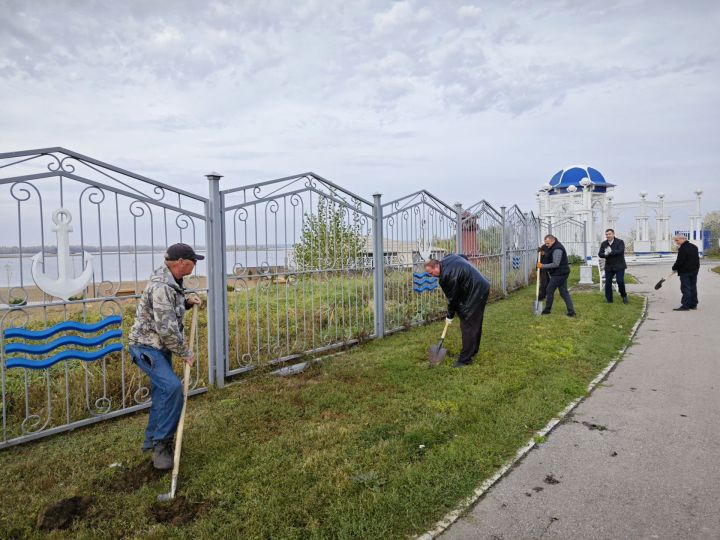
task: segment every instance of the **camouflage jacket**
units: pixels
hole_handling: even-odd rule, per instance
[[[164,266],[154,271],[137,305],[136,318],[129,334],[129,343],[147,346],[162,350],[168,350],[180,357],[186,357],[192,354],[183,336],[183,319],[186,311],[185,290],[182,285],[178,284],[168,268]]]

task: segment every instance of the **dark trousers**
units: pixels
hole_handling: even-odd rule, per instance
[[[567,287],[567,283],[568,275],[558,276],[553,276],[551,275],[548,283],[546,295],[546,305],[544,311],[550,312],[553,304],[555,290],[558,289],[561,296],[565,302],[568,314],[574,314],[575,312],[571,297]]]
[[[540,284],[539,288],[538,301],[543,301],[546,296],[546,292],[549,280],[549,276],[547,271],[543,270],[538,270],[540,273]]]
[[[681,306],[688,308],[696,308],[698,303],[697,292],[697,280],[698,272],[685,274],[679,274],[682,295]]]
[[[464,364],[468,364],[472,363],[473,357],[478,353],[482,334],[482,327],[485,309],[489,294],[489,290],[480,300],[480,304],[472,315],[468,318],[461,320],[460,326],[462,337],[462,349],[458,357],[457,362]]]
[[[612,283],[614,277],[617,282],[620,296],[623,297],[627,296],[624,279],[624,269],[618,270],[609,270],[606,265],[605,272],[605,295],[608,302],[613,302],[613,294]]]

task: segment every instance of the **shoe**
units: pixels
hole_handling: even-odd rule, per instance
[[[625,296],[623,297],[622,298],[623,304],[628,304],[629,302],[628,298],[629,297]]]
[[[543,315],[549,315],[551,312],[549,310],[545,309],[540,313]]]
[[[576,317],[576,313],[574,312],[570,313],[567,313],[567,316],[570,317]]]
[[[159,470],[168,470],[172,469],[174,464],[172,442],[159,441],[154,443],[152,456],[153,466]]]
[[[607,301],[605,302],[610,304],[614,302],[611,300],[605,300]]]
[[[697,310],[697,306],[693,307],[689,308],[692,310]]]
[[[141,452],[147,452],[152,451],[154,447],[152,441],[145,441],[142,446],[141,448]]]
[[[674,307],[673,311],[689,311],[690,309],[690,308],[682,306],[681,307],[675,308]]]
[[[455,368],[459,368],[468,366],[472,363],[466,363],[459,361],[455,361],[452,365],[451,367]]]

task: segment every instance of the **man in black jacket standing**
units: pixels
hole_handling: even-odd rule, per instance
[[[686,236],[682,235],[675,235],[674,240],[678,247],[678,251],[676,261],[671,269],[676,271],[680,280],[682,296],[681,307],[673,309],[676,311],[686,311],[696,309],[698,304],[697,291],[697,278],[700,266],[698,248],[692,243],[688,241]]]
[[[453,367],[462,367],[471,364],[478,351],[481,338],[484,313],[490,290],[490,283],[469,261],[460,255],[451,254],[444,257],[441,261],[431,259],[425,263],[425,270],[431,275],[439,278],[439,283],[448,300],[447,321],[452,321],[457,312],[461,320],[460,326],[462,335],[462,349]]]
[[[613,303],[613,291],[612,287],[613,277],[617,282],[620,295],[624,304],[628,302],[624,279],[624,273],[627,266],[624,255],[625,247],[623,240],[615,237],[615,233],[613,229],[605,230],[606,240],[602,242],[597,256],[605,259],[605,295],[608,303]]]
[[[549,279],[546,295],[546,305],[541,314],[547,315],[551,313],[554,297],[555,290],[559,289],[560,295],[565,302],[568,316],[573,318],[576,315],[571,297],[567,288],[567,281],[570,271],[567,255],[565,248],[554,236],[549,234],[544,237],[544,242],[547,249],[547,256],[551,258],[552,262],[548,263],[537,263],[537,269],[544,269],[548,271]]]

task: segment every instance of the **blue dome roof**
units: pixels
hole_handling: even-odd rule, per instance
[[[573,186],[579,190],[583,187],[580,182],[587,177],[592,183],[593,191],[600,192],[605,192],[608,187],[614,187],[614,184],[608,183],[600,172],[596,169],[583,165],[571,165],[559,171],[550,179],[549,183],[553,188],[551,193],[566,193],[568,187]]]

